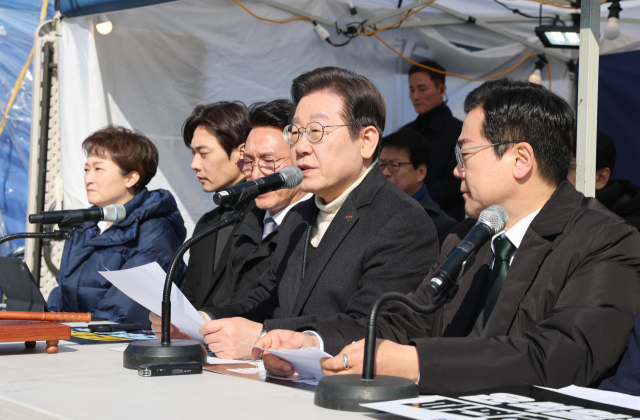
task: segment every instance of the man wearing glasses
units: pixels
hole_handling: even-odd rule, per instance
[[[252,347],[241,343],[255,343],[261,335],[274,328],[293,329],[310,322],[365,318],[377,295],[390,290],[407,293],[416,288],[437,258],[438,250],[437,234],[432,222],[418,203],[394,185],[387,182],[377,162],[379,142],[385,124],[385,105],[381,94],[369,80],[349,71],[328,66],[306,73],[294,79],[291,92],[294,106],[291,124],[285,128],[282,141],[288,143],[292,164],[302,170],[304,178],[300,186],[302,191],[315,194],[315,198],[300,203],[291,209],[280,226],[278,244],[268,270],[262,274],[254,291],[243,301],[207,310],[213,319],[199,328],[211,350],[220,358],[250,358]]]
[[[379,165],[388,181],[396,185],[408,195],[417,200],[431,218],[436,228],[441,245],[457,221],[446,213],[431,197],[424,180],[428,172],[428,168],[431,158],[431,150],[428,142],[417,132],[407,128],[382,138],[382,149],[380,154]]]
[[[454,173],[460,178],[466,213],[475,219],[488,206],[499,204],[508,212],[509,218],[505,228],[477,251],[475,262],[458,281],[459,290],[452,300],[431,315],[418,315],[399,303],[378,315],[375,374],[407,377],[417,383],[420,393],[445,395],[509,385],[519,382],[556,388],[572,385],[593,386],[612,375],[626,348],[635,318],[640,311],[640,233],[593,198],[588,198],[576,191],[566,178],[569,169],[575,117],[568,103],[542,86],[522,81],[500,79],[485,83],[470,93],[465,100],[466,117],[456,150],[458,164]],[[264,348],[287,348],[320,347],[337,356],[320,362],[325,375],[362,373],[365,319],[345,322],[317,323],[297,327],[306,333],[278,330],[271,331],[256,344]],[[475,221],[469,219],[466,230],[448,236],[443,245],[440,260],[410,298],[422,306],[434,301],[426,292],[426,286],[451,249],[459,245]],[[294,371],[283,361],[267,353],[264,357],[265,366],[272,374],[291,375]]]

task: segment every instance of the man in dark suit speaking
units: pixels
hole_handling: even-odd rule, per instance
[[[381,94],[369,80],[352,72],[338,68],[328,67],[305,73],[294,80],[291,91],[294,108],[292,123],[285,128],[283,140],[290,144],[292,164],[302,170],[304,178],[300,185],[301,191],[313,193],[316,197],[301,203],[291,209],[280,226],[279,241],[269,268],[260,277],[258,285],[248,298],[233,304],[205,309],[212,319],[199,329],[210,349],[223,358],[250,357],[252,348],[242,343],[255,343],[264,332],[276,328],[294,329],[306,323],[364,318],[373,300],[380,294],[390,290],[407,293],[416,288],[438,257],[438,240],[434,224],[419,204],[396,186],[387,182],[377,162],[379,143],[385,124],[385,105]]]
[[[470,93],[464,103],[467,114],[457,148],[458,165],[454,173],[461,179],[466,213],[475,218],[489,205],[500,204],[510,213],[506,228],[478,250],[476,262],[459,281],[460,289],[454,299],[432,315],[417,315],[399,303],[390,307],[378,317],[378,338],[376,361],[377,374],[407,377],[417,382],[421,393],[456,393],[523,382],[552,387],[593,385],[610,375],[624,352],[636,316],[640,311],[640,234],[594,199],[583,197],[566,179],[570,164],[574,114],[565,101],[543,87],[529,83],[504,79],[485,83]],[[321,362],[325,375],[358,373],[362,371],[364,320],[338,323],[313,323],[298,328],[318,335],[273,330],[256,343],[265,348],[323,346],[326,351],[337,356]],[[448,251],[459,244],[475,221],[470,221],[465,229],[449,236],[443,245],[439,263],[410,297],[422,305],[433,302],[425,290],[434,272],[445,259]],[[264,365],[275,374],[291,374],[291,367],[267,353]]]

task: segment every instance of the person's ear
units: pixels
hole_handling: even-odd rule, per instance
[[[373,158],[379,142],[379,134],[376,128],[372,126],[367,126],[362,129],[360,133],[361,145],[361,156],[365,161]]]
[[[443,98],[446,92],[446,85],[443,83],[441,83],[439,87],[439,94],[441,98]]]
[[[420,182],[424,182],[425,177],[426,179],[427,171],[427,166],[425,163],[421,163],[418,167],[417,169],[418,173],[418,179]]]
[[[535,159],[532,147],[528,142],[522,142],[516,144],[503,155],[503,159],[508,154],[513,160],[513,176],[518,181],[524,181],[533,171],[535,164]]]
[[[607,167],[596,170],[596,174],[595,189],[599,190],[605,187],[608,183],[610,179],[611,175],[611,169]]]
[[[136,171],[132,171],[126,175],[126,182],[125,184],[127,189],[133,188],[139,181],[140,179],[140,174]]]
[[[237,147],[236,150],[238,154],[238,160],[244,158],[244,156],[245,144],[247,143],[243,143]]]

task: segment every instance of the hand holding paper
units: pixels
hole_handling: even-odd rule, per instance
[[[314,347],[310,347],[302,349],[288,350],[272,350],[255,346],[255,348],[259,348],[283,360],[293,367],[293,369],[298,373],[299,378],[318,379],[323,377],[324,375],[321,370],[320,363],[321,359],[333,357],[331,355]],[[288,375],[280,375],[284,377]]]
[[[160,315],[166,272],[156,262],[129,269],[116,271],[104,271],[98,272],[120,290],[132,299],[152,312]],[[178,288],[174,286],[171,292],[171,320],[174,325],[193,339],[204,343],[204,338],[199,332],[199,328],[205,321]]]

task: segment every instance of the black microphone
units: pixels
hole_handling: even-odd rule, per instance
[[[288,166],[277,172],[270,175],[230,187],[214,194],[213,199],[214,203],[218,205],[234,205],[242,198],[244,189],[248,187],[257,187],[259,195],[274,191],[281,189],[292,189],[299,185],[303,179],[302,171],[298,167]]]
[[[503,230],[508,221],[508,214],[502,206],[497,205],[493,205],[482,211],[475,226],[470,231],[461,243],[455,248],[448,253],[447,258],[438,269],[427,286],[426,290],[429,295],[434,297],[439,295],[441,292],[457,282],[459,278],[475,261],[475,252],[495,235]]]
[[[67,224],[79,225],[85,222],[92,221],[97,221],[118,222],[123,221],[126,217],[126,210],[124,206],[114,204],[103,207],[95,207],[87,209],[75,210],[45,211],[35,214],[29,215],[29,222],[33,224],[37,223],[44,224],[57,224],[64,221]]]

